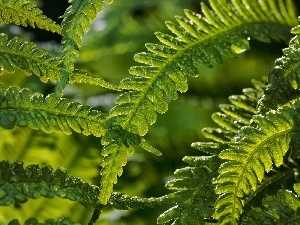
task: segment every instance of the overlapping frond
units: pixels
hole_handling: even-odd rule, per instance
[[[261,100],[260,99],[259,111],[263,113],[271,109],[276,109],[280,106],[285,104],[291,101],[300,96],[299,88],[300,80],[299,76],[300,66],[300,53],[299,49],[300,45],[300,25],[292,29],[292,33],[297,35],[291,39],[288,48],[283,49],[283,56],[276,60],[274,69],[271,72],[269,76],[269,84]]]
[[[55,133],[47,134],[43,132],[29,129],[22,128],[24,127],[10,130],[0,129],[0,150],[0,158],[5,159],[11,162],[16,160],[23,161],[26,165],[31,164],[50,165],[54,168],[63,167],[67,169],[69,175],[74,175],[90,183],[94,183],[94,178],[98,176],[99,172],[99,166],[101,162],[101,157],[99,154],[99,144],[91,144],[92,136],[83,136],[79,134],[66,135],[61,133]],[[88,218],[91,212],[91,208],[87,209],[80,206],[77,202],[69,201],[57,198],[50,201],[44,197],[39,199],[30,200],[18,210],[14,209],[13,206],[4,206],[0,207],[1,215],[0,224],[7,224],[11,219],[16,218],[22,221],[31,216],[35,217],[37,215],[39,220],[44,220],[48,218],[59,218],[65,215],[71,215],[70,213],[76,208],[76,215],[72,215],[73,220],[87,225]]]
[[[42,222],[37,220],[36,218],[31,218],[27,219],[24,223],[20,223],[19,220],[15,219],[9,222],[8,225],[42,225],[81,225],[78,223],[73,222],[70,218],[66,217],[64,217],[57,221],[56,221],[53,219],[48,219]]]
[[[117,183],[117,177],[121,175],[123,171],[122,167],[126,164],[128,156],[132,155],[134,152],[134,147],[141,143],[141,140],[139,136],[123,130],[121,126],[113,127],[105,134],[102,140],[102,144],[106,144],[101,153],[104,158],[101,164],[102,167],[101,172],[102,177],[101,182],[100,192],[99,199],[102,204],[106,204],[113,190],[113,185]],[[125,138],[122,140],[118,139],[120,135]]]
[[[36,27],[58,33],[62,32],[60,26],[50,19],[45,16],[40,9],[36,7],[35,3],[33,1],[23,0],[0,0],[0,12],[1,16],[0,19],[0,23],[12,24],[11,23],[18,25]]]
[[[175,171],[176,179],[170,181],[165,185],[168,189],[175,192],[170,195],[177,204],[159,216],[157,220],[158,224],[164,224],[171,221],[173,225],[195,224],[196,225],[205,224],[205,219],[210,219],[214,210],[214,203],[217,197],[214,191],[213,179],[217,177],[218,169],[221,162],[217,156],[186,156],[183,160],[191,166],[189,166]]]
[[[249,36],[260,41],[268,42],[272,39],[279,40],[287,40],[288,36],[288,30],[297,23],[296,16],[290,1],[285,4],[281,1],[279,5],[275,4],[268,0],[262,1],[232,1],[225,4],[215,0],[210,0],[211,10],[204,4],[202,4],[202,15],[186,10],[185,17],[175,17],[180,25],[170,22],[166,23],[167,27],[176,35],[174,36],[157,32],[156,35],[162,44],[145,44],[149,52],[136,54],[134,58],[136,61],[147,65],[131,67],[129,71],[134,77],[122,80],[119,87],[128,91],[120,96],[116,101],[117,105],[110,112],[110,118],[118,124],[122,126],[124,130],[143,136],[147,133],[149,124],[150,125],[156,122],[156,113],[165,113],[168,108],[168,103],[166,97],[173,99],[177,98],[178,92],[185,92],[188,88],[186,75],[197,76],[199,73],[197,66],[198,63],[204,64],[210,67],[215,63],[222,63],[222,55],[230,57],[235,55],[249,48],[248,41]],[[225,111],[235,111],[235,109],[228,109],[224,107]],[[250,117],[245,121],[249,122]]]
[[[61,59],[52,57],[47,51],[41,48],[36,47],[35,43],[28,41],[23,41],[23,39],[18,37],[9,40],[7,34],[0,34],[0,67],[3,69],[0,71],[5,71],[11,73],[15,72],[15,68],[18,68],[25,72],[28,76],[34,74],[38,76],[41,81],[46,82],[50,80],[54,82],[58,82],[60,78],[62,71],[62,66]],[[97,85],[114,90],[116,90],[119,88],[115,85],[111,84],[108,82],[103,80],[102,78],[93,76],[83,71],[78,70],[74,70],[70,76],[69,83],[87,83]]]
[[[276,196],[269,196],[265,197],[262,201],[262,206],[253,208],[251,211],[247,212],[242,221],[241,224],[254,225],[261,224],[272,225],[283,224],[296,225],[300,223],[300,218],[299,214],[300,206],[300,201],[298,197],[290,191],[286,190],[279,190]]]
[[[269,1],[250,1],[250,9],[246,10],[244,3],[237,1],[232,1],[232,3],[224,4],[214,1],[210,1],[213,10],[208,9],[206,5],[202,4],[203,15],[196,14],[189,11],[185,11],[186,17],[176,17],[179,25],[167,21],[167,26],[176,36],[158,33],[156,35],[163,44],[147,44],[146,46],[149,52],[136,54],[135,60],[141,63],[147,64],[147,66],[138,66],[132,67],[129,71],[134,77],[126,79],[121,82],[120,87],[130,91],[121,96],[117,101],[117,105],[111,112],[111,117],[120,117],[118,121],[123,127],[129,131],[143,135],[147,132],[148,126],[155,122],[155,112],[164,113],[167,109],[167,100],[163,97],[166,95],[172,99],[177,99],[177,91],[184,92],[187,90],[186,75],[197,76],[199,72],[197,67],[197,63],[202,63],[208,66],[222,62],[221,55],[228,56],[232,56],[236,54],[232,49],[232,44],[242,49],[248,49],[247,38],[250,37],[265,41],[270,41],[271,37],[277,40],[285,39],[288,35],[288,31],[296,22],[292,8],[287,8],[291,16],[288,22],[282,16],[275,19],[275,14],[281,15],[282,13],[277,6],[267,7]],[[244,11],[248,12],[252,8],[253,15],[245,16]],[[261,14],[267,15],[261,18]]]
[[[244,201],[245,195],[248,195],[251,191],[255,191],[258,185],[264,178],[265,172],[269,172],[274,164],[278,167],[283,163],[283,158],[289,147],[290,140],[297,131],[298,127],[296,120],[297,114],[296,105],[292,105],[281,108],[276,111],[271,111],[264,115],[257,115],[252,118],[253,122],[251,126],[246,126],[240,129],[234,140],[230,144],[230,148],[221,152],[219,157],[228,161],[221,165],[219,171],[220,174],[217,179],[218,184],[215,192],[220,195],[216,202],[216,210],[214,217],[222,224],[237,224],[237,220],[243,211]]]
[[[54,94],[50,94],[45,99],[44,96],[38,93],[32,94],[29,89],[20,89],[17,87],[11,87],[6,90],[1,85],[0,94],[0,125],[7,129],[11,129],[16,126],[42,130],[47,133],[52,132],[62,132],[66,134],[71,134],[73,131],[87,135],[92,134],[96,136],[100,136],[104,133],[102,120],[104,119],[102,113],[95,110],[91,110],[91,107],[83,106],[78,103],[71,102],[69,99],[59,98]]]
[[[175,174],[177,178],[167,183],[167,188],[174,191],[175,201],[177,205],[171,208],[158,218],[158,222],[162,224],[168,221],[173,221],[173,224],[206,224],[212,216],[213,205],[216,199],[216,195],[213,190],[215,186],[212,182],[218,175],[218,169],[222,162],[218,156],[221,151],[228,148],[228,144],[232,137],[236,135],[237,131],[242,127],[250,124],[245,122],[249,120],[250,115],[256,114],[255,106],[262,93],[262,87],[264,86],[261,82],[253,80],[254,88],[247,88],[243,90],[244,95],[234,95],[229,97],[231,104],[220,105],[221,112],[214,113],[212,117],[214,121],[220,128],[207,128],[202,130],[206,138],[213,140],[215,142],[197,142],[192,144],[193,147],[212,156],[193,156],[185,157],[183,160],[191,165],[190,166],[176,171]],[[226,109],[234,109],[240,112],[238,120],[232,110],[223,110]]]
[[[70,76],[74,69],[74,62],[79,52],[79,48],[81,45],[81,40],[83,36],[85,31],[90,27],[91,23],[95,20],[96,16],[103,8],[105,3],[111,3],[113,0],[89,0],[85,1],[79,0],[72,0],[70,5],[65,12],[63,16],[62,26],[62,41],[63,47],[62,54],[62,62],[63,68],[60,82],[58,88],[58,93],[62,94],[63,90],[68,82]]]
[[[243,95],[234,95],[229,97],[230,104],[221,104],[220,106],[221,112],[217,112],[212,114],[212,120],[219,126],[216,128],[204,128],[202,132],[204,136],[213,142],[196,142],[191,145],[195,148],[211,155],[219,155],[221,151],[227,148],[229,143],[234,137],[237,133],[239,129],[250,124],[250,121],[253,115],[257,114],[256,107],[257,103],[261,96],[265,85],[261,82],[256,80],[252,80],[254,87],[252,88],[247,88],[243,89]]]
[[[89,206],[98,207],[98,201],[99,189],[97,186],[93,186],[84,181],[83,181],[76,177],[68,176],[66,170],[62,168],[59,168],[53,171],[52,167],[48,166],[40,168],[35,164],[27,166],[24,170],[22,162],[9,163],[8,161],[0,161],[0,172],[1,176],[0,183],[0,205],[6,206],[17,203],[22,204],[26,202],[28,198],[35,199],[42,197],[49,198],[57,197],[79,202],[81,204],[86,207]]]

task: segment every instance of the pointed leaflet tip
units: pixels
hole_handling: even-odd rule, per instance
[[[160,151],[153,147],[148,143],[147,143],[145,139],[142,139],[140,145],[143,149],[158,156],[161,156],[162,154]]]

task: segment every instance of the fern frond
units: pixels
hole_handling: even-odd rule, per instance
[[[203,16],[185,10],[186,18],[176,17],[180,25],[167,22],[168,27],[176,36],[158,33],[156,35],[163,45],[153,44],[147,44],[146,46],[150,53],[140,53],[135,56],[135,60],[142,63],[147,64],[147,66],[138,66],[132,67],[129,71],[134,77],[121,81],[120,88],[131,91],[122,95],[117,101],[117,106],[111,110],[111,117],[116,117],[118,122],[127,130],[131,132],[137,133],[142,136],[147,132],[148,126],[154,123],[156,119],[156,112],[163,113],[167,111],[168,105],[164,95],[166,95],[172,99],[177,99],[177,91],[184,92],[187,90],[186,75],[196,76],[199,72],[196,67],[197,63],[203,63],[209,66],[216,62],[221,62],[221,54],[227,56],[231,56],[235,54],[231,49],[233,44],[241,48],[245,48],[243,43],[247,37],[269,40],[271,37],[277,40],[285,39],[289,27],[296,23],[296,19],[291,19],[288,23],[282,17],[275,19],[273,13],[280,14],[281,12],[278,7],[266,7],[265,3],[270,1],[253,1],[250,8],[257,13],[246,18],[242,12],[247,11],[244,7],[242,1],[232,1],[232,4],[221,4],[214,0],[210,1],[214,11],[209,10],[205,4],[202,4]],[[293,18],[294,13],[291,7],[288,10]],[[260,17],[263,13],[267,17]]]
[[[117,126],[110,129],[108,133],[106,133],[102,140],[102,144],[105,145],[101,153],[104,158],[102,164],[101,175],[102,175],[100,191],[99,199],[102,204],[106,204],[113,190],[113,186],[117,181],[117,177],[121,175],[123,171],[122,167],[126,164],[128,156],[132,155],[134,152],[134,147],[140,144],[141,140],[139,136],[123,130],[121,126]],[[121,134],[125,139],[121,140],[118,139]]]
[[[283,224],[296,225],[300,223],[300,218],[299,214],[300,208],[300,201],[298,197],[290,191],[286,190],[279,190],[276,196],[269,196],[265,197],[262,201],[262,206],[254,208],[250,211],[244,216],[241,224],[253,225],[262,224],[271,224],[269,225]]]
[[[152,198],[146,198],[134,197],[126,195],[122,193],[117,192],[113,192],[110,197],[109,202],[108,200],[108,205],[116,209],[125,210],[127,210],[131,208],[137,209],[146,208],[152,208],[156,207],[170,203],[174,203],[174,199],[173,198],[169,198],[169,196],[164,196],[155,198],[151,197]]]
[[[11,73],[15,72],[15,68],[18,68],[25,72],[28,75],[36,74],[42,82],[46,82],[49,80],[55,82],[59,81],[62,70],[62,63],[60,59],[54,58],[47,52],[44,49],[36,47],[35,43],[28,41],[23,41],[23,39],[18,37],[9,40],[7,34],[0,34],[0,67],[5,71]],[[103,80],[102,78],[93,76],[83,71],[78,70],[74,70],[71,75],[69,82],[72,83],[87,83],[96,85],[114,90],[118,90],[117,86]]]
[[[62,166],[67,169],[69,175],[74,175],[92,184],[95,182],[95,177],[99,176],[99,166],[102,160],[99,151],[99,144],[93,142],[93,136],[85,136],[75,133],[71,135],[67,135],[60,133],[55,133],[47,134],[43,132],[24,128],[24,127],[10,130],[0,129],[0,150],[0,158],[12,161],[23,161],[26,165],[31,164],[50,165],[54,168]],[[72,220],[85,224],[90,216],[92,208],[88,208],[82,207],[79,203],[57,198],[53,202],[45,198],[30,200],[24,205],[20,205],[19,210],[15,210],[13,206],[4,206],[0,207],[0,224],[7,224],[11,219],[16,218],[22,221],[31,216],[35,217],[37,214],[39,220],[44,220],[48,218],[59,218],[65,215],[72,215]],[[76,209],[76,214],[71,213]],[[30,207],[25,206],[30,203]]]
[[[219,157],[226,160],[231,160],[221,165],[219,171],[220,174],[217,179],[218,184],[215,192],[220,195],[215,205],[216,209],[214,216],[222,224],[237,224],[237,220],[243,209],[245,195],[249,194],[252,190],[256,190],[258,183],[262,181],[264,177],[264,173],[270,171],[273,163],[278,167],[283,163],[283,157],[288,149],[291,138],[298,129],[295,120],[297,113],[293,107],[283,107],[276,111],[271,111],[264,116],[260,115],[254,116],[252,126],[243,127],[238,133],[236,137],[230,144],[230,149],[222,151]]]
[[[174,225],[197,224],[204,224],[206,219],[212,217],[214,204],[217,197],[213,190],[214,186],[212,180],[217,177],[217,173],[220,163],[221,165],[220,159],[216,156],[187,156],[182,160],[191,165],[189,166],[175,171],[176,179],[169,181],[166,185],[167,189],[174,191],[174,193],[170,194],[176,203],[177,204],[159,216],[157,220],[158,224],[164,224],[168,222],[173,222]]]
[[[38,221],[36,218],[30,218],[26,220],[23,224],[26,225],[81,225],[78,223],[73,222],[70,218],[66,217],[64,217],[57,221],[56,221],[52,219],[48,219],[43,222]],[[21,223],[16,218],[8,223],[8,225],[21,225]]]
[[[16,126],[27,127],[34,129],[39,129],[47,133],[52,132],[62,132],[66,134],[71,134],[72,130],[76,132],[88,135],[92,134],[96,136],[100,136],[104,133],[103,126],[101,123],[104,114],[98,111],[93,110],[89,107],[80,105],[79,103],[75,103],[63,98],[59,99],[55,94],[51,94],[44,98],[43,95],[37,93],[32,94],[29,89],[20,89],[17,87],[10,87],[5,92],[2,85],[0,92],[0,125],[7,129],[11,129]]]
[[[9,163],[8,161],[0,161],[0,172],[1,176],[0,183],[0,205],[4,205],[7,206],[16,203],[22,204],[26,202],[28,198],[34,199],[42,197],[49,198],[58,197],[71,200],[72,201],[76,201],[86,207],[89,206],[98,207],[98,200],[99,190],[96,186],[92,186],[76,177],[68,176],[65,169],[61,168],[52,171],[52,167],[48,166],[40,168],[38,165],[29,165],[24,170],[22,162]]]
[[[85,31],[90,27],[91,23],[95,20],[96,16],[103,8],[105,3],[110,3],[113,1],[101,0],[90,0],[86,1],[76,0],[71,0],[71,6],[67,8],[63,16],[62,26],[62,39],[63,49],[62,62],[63,68],[60,82],[58,86],[57,92],[61,95],[69,79],[69,75],[73,72],[74,68],[74,62],[79,53],[79,49],[81,45],[81,40],[83,36]]]
[[[47,18],[39,8],[37,8],[33,1],[23,0],[0,0],[0,23],[10,24],[12,23],[18,25],[26,26],[28,25],[32,27],[37,27],[41,29],[48,30],[53,32],[60,33],[62,28],[53,21],[49,18]]]
[[[263,113],[271,109],[276,109],[281,106],[295,99],[300,96],[299,87],[300,80],[299,77],[299,70],[300,66],[299,62],[300,58],[300,53],[299,49],[300,45],[299,39],[300,41],[300,25],[292,29],[292,33],[297,35],[291,39],[288,48],[283,49],[283,56],[275,61],[275,66],[268,77],[269,84],[260,102],[259,107],[259,112]]]
[[[248,39],[249,37],[262,41],[268,42],[272,39],[279,40],[285,40],[288,36],[288,30],[297,23],[294,9],[289,5],[290,1],[285,4],[281,4],[281,7],[271,4],[269,0],[261,1],[232,1],[226,4],[221,4],[221,2],[214,0],[210,0],[212,10],[202,3],[202,9],[203,15],[199,15],[187,10],[185,12],[186,17],[176,17],[179,25],[169,22],[166,23],[167,27],[176,35],[174,36],[157,32],[156,35],[162,44],[147,44],[146,47],[150,52],[136,54],[134,58],[136,61],[147,65],[131,67],[129,71],[134,77],[122,80],[119,87],[128,91],[120,96],[116,102],[117,105],[110,111],[109,118],[122,126],[124,130],[143,136],[148,132],[148,126],[156,122],[156,113],[165,113],[168,108],[168,104],[166,96],[174,100],[178,97],[177,91],[181,92],[185,92],[188,88],[186,75],[197,76],[199,72],[197,66],[198,62],[204,64],[210,67],[215,63],[222,63],[222,55],[230,57],[235,55],[245,49],[248,49]],[[287,11],[289,12],[289,19],[283,18]],[[251,15],[248,15],[247,11],[251,11]],[[251,117],[246,120],[247,124]],[[237,114],[237,119],[240,119]]]

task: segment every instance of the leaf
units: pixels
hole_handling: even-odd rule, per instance
[[[58,197],[71,200],[72,201],[76,201],[86,207],[91,206],[96,207],[98,203],[99,190],[96,186],[92,186],[76,177],[68,176],[66,170],[62,168],[59,168],[52,172],[52,167],[46,166],[41,168],[37,165],[29,165],[24,170],[22,162],[9,163],[8,161],[0,161],[0,172],[1,176],[0,181],[0,204],[5,206],[17,203],[22,204],[26,202],[28,198],[36,199],[42,197],[49,198]]]
[[[9,40],[7,34],[0,34],[0,67],[2,67],[3,71],[11,73],[15,72],[15,68],[18,68],[25,72],[28,75],[36,74],[42,82],[46,82],[50,79],[51,81],[55,82],[59,81],[62,70],[62,63],[60,59],[54,58],[42,48],[37,48],[34,42],[26,41],[18,37],[14,37],[13,39]],[[97,85],[115,90],[119,90],[117,86],[103,80],[102,78],[91,75],[79,70],[75,70],[70,77],[69,83],[87,83]]]
[[[271,111],[265,115],[257,115],[252,118],[254,125],[244,127],[239,131],[235,138],[230,144],[230,148],[221,152],[219,157],[228,161],[221,165],[219,171],[220,174],[217,179],[218,184],[216,188],[216,193],[220,195],[215,204],[216,210],[214,217],[222,224],[237,224],[237,220],[243,211],[244,202],[246,197],[251,191],[255,191],[259,182],[263,180],[265,172],[269,172],[274,164],[278,167],[283,163],[283,157],[288,150],[290,141],[297,130],[297,125],[294,118],[298,113],[292,108],[286,106],[275,111]]]
[[[273,5],[269,5],[265,1],[252,3],[248,3],[254,14],[246,17],[244,11],[248,11],[244,7],[244,1],[233,1],[226,4],[222,4],[217,1],[213,0],[210,3],[213,9],[211,10],[204,4],[202,4],[203,15],[197,14],[190,11],[185,11],[185,17],[175,17],[180,25],[177,25],[168,21],[166,26],[176,35],[173,36],[161,33],[155,33],[162,44],[147,44],[148,53],[140,53],[135,56],[135,60],[148,65],[131,67],[129,71],[134,77],[122,80],[119,87],[128,91],[117,100],[117,106],[112,109],[109,116],[112,118],[126,130],[136,133],[143,136],[147,133],[149,125],[153,124],[156,120],[156,112],[162,113],[166,112],[168,103],[165,97],[168,97],[174,100],[178,97],[177,91],[184,92],[188,89],[186,75],[197,76],[199,72],[196,64],[200,63],[211,67],[214,63],[220,63],[222,56],[233,56],[236,54],[231,50],[233,43],[236,47],[245,48],[245,41],[249,37],[265,41],[271,38],[278,40],[284,39],[290,26],[296,24],[293,9],[284,5],[279,8]],[[286,10],[290,12],[290,16],[287,22],[282,14],[287,11]],[[239,103],[246,107],[241,99],[232,99],[237,105]],[[249,123],[251,116],[244,122]],[[251,107],[252,112],[256,109]],[[239,110],[235,115],[239,115]]]
[[[113,185],[117,183],[117,177],[122,175],[123,171],[122,167],[126,164],[128,156],[132,155],[134,151],[134,147],[128,147],[124,146],[121,144],[114,143],[105,146],[101,153],[104,157],[103,161],[101,165],[102,169],[101,170],[101,175],[102,175],[100,191],[99,200],[101,204],[107,204],[109,198],[113,190]]]
[[[259,107],[259,112],[263,113],[272,109],[276,109],[281,106],[299,97],[300,96],[299,89],[299,81],[298,63],[300,58],[300,54],[299,49],[300,45],[299,40],[300,40],[299,31],[299,25],[292,29],[292,33],[297,35],[290,40],[288,48],[283,49],[283,56],[275,61],[275,65],[270,74],[268,81],[269,83],[265,92],[260,102]]]
[[[299,214],[300,202],[298,197],[291,192],[287,190],[279,190],[276,196],[269,196],[265,197],[262,201],[262,206],[254,208],[250,211],[246,213],[243,219],[241,224],[253,225],[260,224],[272,225],[283,224],[295,225],[299,224],[300,220]]]
[[[273,40],[285,40],[289,37],[288,30],[297,23],[295,13],[289,2],[279,5],[267,4],[271,1],[230,1],[224,4],[216,0],[210,0],[211,10],[205,4],[201,4],[202,15],[185,10],[185,17],[175,17],[180,25],[170,22],[165,23],[174,35],[157,32],[156,36],[162,44],[147,44],[146,47],[149,52],[136,54],[135,60],[147,65],[131,67],[129,71],[134,77],[122,80],[119,87],[127,91],[116,100],[117,105],[109,112],[108,124],[121,125],[124,130],[144,137],[148,131],[148,126],[156,122],[156,113],[163,113],[167,111],[168,102],[166,98],[174,100],[178,98],[178,92],[186,92],[188,87],[186,76],[198,76],[199,72],[197,67],[199,63],[211,67],[216,63],[222,63],[222,56],[233,57],[243,49],[248,48],[249,37],[260,41],[269,42]],[[227,114],[243,123],[249,124],[253,112],[244,117],[236,107],[229,108],[225,106],[221,109]],[[228,136],[212,140],[225,143],[234,136],[229,131]],[[210,130],[206,133],[209,138],[216,137],[219,130]],[[110,145],[116,147],[115,152],[119,152],[116,145]],[[123,132],[119,138],[124,139]],[[286,12],[290,13],[286,20]],[[247,15],[248,10],[252,15]]]
[[[103,124],[100,123],[103,118],[103,114],[99,111],[93,110],[89,107],[80,105],[79,103],[75,103],[65,98],[58,99],[55,94],[50,94],[45,98],[40,94],[36,93],[32,95],[29,89],[20,89],[17,87],[11,87],[4,92],[3,87],[0,90],[0,125],[7,129],[11,129],[16,126],[23,127],[28,127],[34,129],[39,129],[47,133],[54,132],[62,132],[66,134],[71,134],[73,131],[87,135],[92,134],[96,136],[101,136],[103,133]]]
[[[1,13],[0,23],[10,24],[13,23],[17,25],[27,26],[28,25],[34,28],[37,27],[41,29],[49,30],[53,32],[60,33],[62,28],[53,21],[49,18],[47,18],[39,8],[37,8],[34,2],[25,0],[0,0],[0,15]]]
[[[96,16],[103,8],[105,3],[110,3],[113,1],[95,0],[89,0],[85,1],[79,0],[71,0],[72,5],[68,7],[63,16],[62,26],[62,42],[63,46],[62,53],[63,51],[62,60],[62,64],[63,66],[60,83],[59,82],[57,93],[62,94],[63,90],[68,82],[70,76],[74,69],[74,62],[79,53],[79,49],[81,45],[81,40],[83,36],[85,31],[90,27],[91,23],[95,20]]]
[[[218,168],[221,162],[217,156],[187,156],[182,160],[191,165],[181,169],[176,169],[175,174],[176,178],[170,181],[166,185],[166,187],[174,192],[170,196],[176,203],[176,204],[159,216],[157,220],[158,224],[164,224],[168,222],[174,222],[171,224],[177,225],[194,224],[196,225],[205,224],[205,219],[210,218],[213,213],[213,206],[217,196],[216,195],[213,190],[214,189],[213,180],[217,175]]]

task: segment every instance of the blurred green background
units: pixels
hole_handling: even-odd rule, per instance
[[[115,191],[120,191],[132,196],[151,197],[162,196],[169,192],[163,187],[167,181],[173,178],[173,171],[186,165],[180,160],[186,155],[198,155],[202,153],[190,147],[193,142],[205,140],[201,134],[202,127],[214,126],[210,117],[212,113],[218,111],[219,103],[228,103],[227,97],[234,94],[242,94],[242,88],[251,87],[251,79],[261,80],[261,76],[267,76],[274,64],[274,60],[281,56],[281,49],[285,47],[287,43],[264,44],[250,41],[251,50],[239,55],[234,59],[225,59],[223,65],[217,65],[212,69],[201,67],[199,76],[195,78],[189,78],[189,90],[184,94],[180,94],[178,100],[170,102],[168,112],[158,116],[158,120],[150,129],[146,139],[163,153],[162,157],[155,156],[138,149],[135,154],[128,159],[128,164],[124,168],[124,173],[115,186]],[[137,64],[133,59],[135,53],[146,51],[145,43],[159,43],[153,32],[159,31],[169,33],[163,22],[167,21],[175,21],[174,15],[183,15],[183,9],[189,9],[200,13],[200,0],[122,0],[106,6],[104,10],[98,17],[84,37],[79,57],[76,63],[76,67],[116,84],[124,78],[129,76],[128,69]],[[22,160],[26,164],[37,163],[41,165],[51,164],[54,168],[62,166],[68,169],[70,175],[75,175],[96,185],[99,185],[99,165],[101,161],[100,151],[101,147],[99,138],[75,134],[68,136],[61,134],[47,134],[27,129],[16,129],[8,131],[0,128],[1,142],[1,159],[16,160]],[[0,224],[14,218],[24,219],[33,216],[43,219],[48,218],[58,218],[64,215],[69,215],[73,220],[85,223],[89,220],[92,211],[70,201],[57,199],[56,200],[40,199],[30,201],[23,205],[16,205],[12,207],[0,207]],[[120,93],[89,85],[68,85],[65,92],[65,96],[73,100],[106,112],[114,106],[114,101]],[[105,210],[97,224],[121,225],[126,224],[145,225],[156,224],[156,219],[168,206],[151,209],[122,211],[109,209]],[[0,25],[0,32],[8,33],[10,37],[17,36],[36,42],[55,56],[59,56],[61,48],[60,43],[60,36],[36,29],[19,27],[12,25]],[[0,81],[8,87],[14,85],[30,88],[45,95],[55,90],[55,84],[49,82],[45,84],[40,82],[36,76],[25,76],[20,70],[13,74],[1,74]],[[67,1],[59,0],[44,1],[36,1],[46,15],[60,23],[60,17],[68,6]]]

